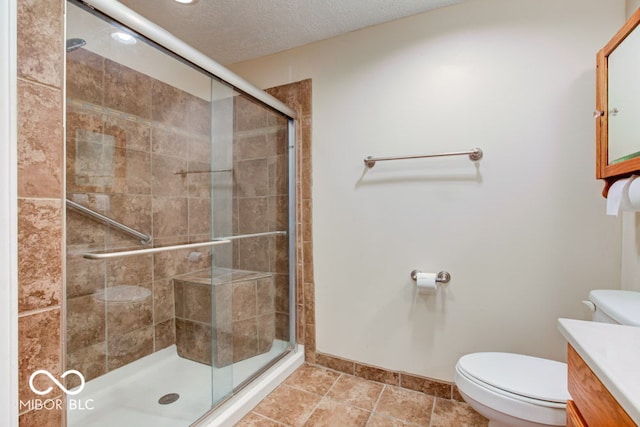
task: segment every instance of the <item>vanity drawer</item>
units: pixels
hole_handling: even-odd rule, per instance
[[[570,419],[571,411],[576,409],[586,425],[594,427],[632,427],[636,425],[584,361],[569,344],[568,349],[568,390],[576,407],[568,404],[567,408],[568,424],[576,419]]]

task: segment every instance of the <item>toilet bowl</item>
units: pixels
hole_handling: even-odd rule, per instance
[[[529,427],[565,425],[565,412],[566,402],[569,398],[567,387],[567,367],[565,363],[524,355],[509,353],[486,352],[488,353],[473,353],[461,357],[456,366],[455,381],[459,391],[467,403],[491,421],[491,426],[524,426]]]
[[[561,362],[513,353],[486,352],[468,354],[460,358],[456,366],[455,382],[461,395],[468,404],[478,412],[490,420],[489,427],[507,427],[512,426],[525,427],[566,426],[566,401],[570,398],[567,389],[567,365]],[[603,322],[640,326],[640,292],[608,290],[590,291],[589,301],[585,302],[593,311],[592,320]]]

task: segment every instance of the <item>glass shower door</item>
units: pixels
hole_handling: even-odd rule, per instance
[[[230,239],[232,243],[216,250],[212,270],[214,335],[213,340],[213,377],[215,401],[217,378],[230,374],[215,368],[232,366],[233,386],[237,388],[290,349],[289,312],[290,280],[289,239],[292,229],[289,213],[290,200],[289,175],[289,121],[287,117],[270,109],[242,94],[230,93],[223,96],[216,92],[212,106],[213,112],[212,141],[213,153],[213,216],[214,238]]]
[[[78,370],[87,382],[78,397],[94,401],[92,411],[68,410],[69,426],[183,426],[195,421],[291,349],[290,302],[292,283],[292,207],[290,119],[98,13],[72,1],[67,8],[66,102],[67,192],[66,369]],[[68,387],[80,386],[69,381]]]

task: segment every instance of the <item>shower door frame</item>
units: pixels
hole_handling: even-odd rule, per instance
[[[240,77],[228,69],[150,21],[115,0],[81,0],[81,2],[99,11],[126,26],[157,44],[174,53],[178,56],[197,66],[238,90],[258,100],[277,111],[289,117],[290,120],[297,120],[297,112],[279,100]]]
[[[258,88],[215,61],[142,16],[117,1],[111,0],[74,0],[81,2],[140,34],[152,42],[201,69],[222,82],[230,86],[235,90],[259,101],[268,107],[286,116],[288,123],[287,133],[288,171],[288,194],[289,208],[288,212],[289,302],[289,347],[282,353],[237,387],[232,389],[230,395],[218,402],[212,402],[212,408],[195,421],[195,424],[207,420],[211,413],[221,406],[230,398],[264,372],[281,360],[289,353],[297,348],[297,318],[296,313],[297,269],[297,204],[296,183],[297,179],[296,156],[296,123],[298,119],[297,112],[273,96]]]
[[[0,227],[5,238],[0,246],[0,263],[5,273],[0,283],[0,358],[6,362],[0,368],[0,395],[6,396],[0,403],[0,424],[13,427],[18,425],[19,400],[18,395],[18,284],[17,272],[18,268],[17,252],[18,248],[18,221],[17,202],[18,198],[17,173],[17,44],[17,3],[12,1],[1,1],[0,6],[0,91],[0,138],[4,142],[0,148],[1,181],[0,196],[4,210],[0,215]]]

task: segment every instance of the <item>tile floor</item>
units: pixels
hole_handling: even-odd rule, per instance
[[[314,365],[304,364],[241,420],[235,427],[357,427],[389,427],[412,426],[440,427],[487,426],[488,421],[470,408],[466,403],[434,397],[418,392],[367,380]]]

